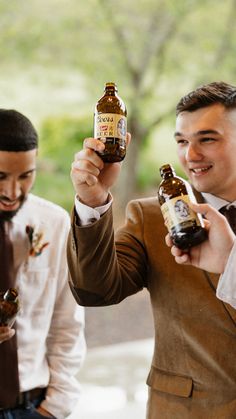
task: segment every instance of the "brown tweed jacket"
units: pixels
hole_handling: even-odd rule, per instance
[[[155,336],[155,347],[150,372],[147,378],[149,393],[147,412],[147,419],[236,419],[236,311],[216,298],[215,289],[219,277],[192,267],[177,265],[164,241],[166,230],[156,197],[131,202],[127,208],[127,217],[125,225],[117,232],[115,246],[112,222],[112,209],[102,216],[100,220],[87,227],[79,227],[74,217],[68,244],[68,259],[71,277],[70,283],[73,294],[79,304],[87,306],[94,306],[114,304],[146,287],[149,291],[154,320]]]

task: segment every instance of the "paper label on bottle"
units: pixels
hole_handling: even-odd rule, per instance
[[[104,139],[104,143],[107,137],[110,137],[117,138],[123,140],[124,142],[126,138],[127,124],[127,118],[124,116],[120,114],[107,113],[103,113],[101,114],[95,114],[94,119],[94,136],[95,138]]]
[[[188,195],[182,195],[171,199],[166,202],[161,206],[161,210],[164,218],[165,224],[170,234],[172,229],[173,228],[181,224],[185,227],[197,226],[201,226],[200,218],[198,216],[189,206],[190,199]]]

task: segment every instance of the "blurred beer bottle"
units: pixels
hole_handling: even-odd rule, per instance
[[[14,288],[9,288],[5,293],[3,292],[0,293],[0,326],[7,326],[11,327],[13,324],[15,320],[17,313],[19,310],[18,291]]]
[[[122,161],[126,154],[126,143],[127,121],[127,112],[126,107],[122,99],[117,95],[117,87],[114,82],[105,83],[104,94],[96,103],[94,115],[94,137],[105,143],[105,147],[104,151],[98,153],[104,162],[112,163]]]
[[[165,223],[174,244],[181,249],[186,249],[199,244],[205,240],[207,236],[207,233],[205,229],[201,215],[194,212],[189,206],[189,201],[196,202],[196,200],[190,185],[187,181],[176,175],[173,168],[170,164],[166,164],[160,167],[160,172],[162,179],[158,191],[158,197]]]

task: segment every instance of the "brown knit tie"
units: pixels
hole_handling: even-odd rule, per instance
[[[228,204],[228,205],[225,206],[221,208],[220,209],[219,211],[225,216],[229,223],[234,233],[236,234],[236,207],[233,205]]]
[[[5,408],[12,407],[16,404],[19,393],[18,359],[17,356],[17,347],[16,334],[10,339],[0,344],[0,408]],[[14,276],[13,247],[8,235],[5,230],[4,222],[0,221],[0,291],[4,292],[9,288],[14,286],[15,280]]]

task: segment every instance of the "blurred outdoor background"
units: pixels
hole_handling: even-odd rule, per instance
[[[114,0],[14,0],[8,1],[0,0],[0,107],[13,108],[29,116],[40,134],[40,143],[37,180],[34,188],[34,192],[61,205],[69,211],[73,203],[74,195],[69,175],[71,163],[75,152],[80,149],[84,138],[93,134],[93,112],[96,101],[102,96],[105,81],[116,81],[119,94],[126,103],[128,111],[128,128],[132,135],[132,142],[127,154],[119,182],[113,192],[115,199],[114,213],[116,226],[123,221],[124,208],[128,200],[134,197],[155,194],[159,180],[159,166],[168,162],[174,165],[178,174],[182,175],[177,159],[173,136],[175,121],[175,106],[180,97],[201,84],[216,80],[223,80],[236,84],[236,0],[138,0],[122,0],[118,2]],[[86,332],[88,347],[92,352],[97,348],[129,342],[142,342],[153,338],[152,318],[147,293],[144,291],[115,307],[86,309]],[[86,382],[88,367],[83,376]],[[106,418],[104,413],[95,417]]]

